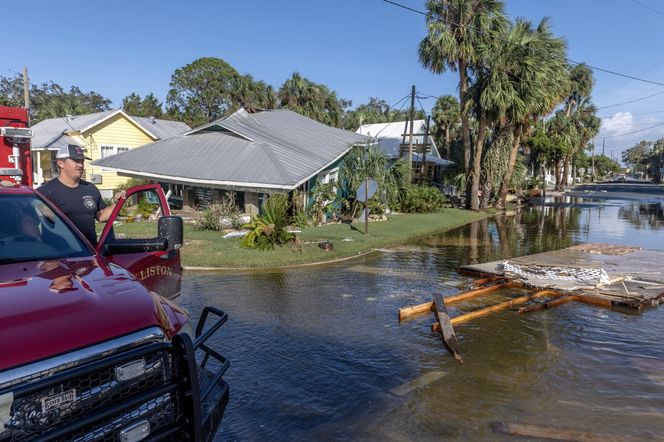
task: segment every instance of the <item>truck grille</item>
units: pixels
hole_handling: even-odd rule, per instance
[[[14,398],[9,422],[5,423],[5,431],[0,432],[0,442],[28,440],[37,437],[49,440],[102,441],[120,440],[120,432],[138,422],[147,421],[151,437],[161,434],[165,436],[178,431],[184,422],[182,382],[183,376],[182,359],[173,346],[167,342],[149,344],[72,368],[34,382],[13,387],[12,391]]]

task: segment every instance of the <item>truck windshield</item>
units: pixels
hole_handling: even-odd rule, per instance
[[[0,195],[0,263],[19,262],[48,259],[91,256],[91,250],[78,237],[62,219],[41,200],[33,195]]]

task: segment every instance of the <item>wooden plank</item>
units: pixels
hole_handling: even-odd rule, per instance
[[[644,440],[613,434],[604,434],[581,431],[567,430],[544,426],[516,423],[495,422],[490,425],[494,432],[525,437],[565,441],[588,442],[623,442],[627,441]]]
[[[472,282],[474,286],[481,286],[490,282],[496,282],[500,281],[501,282],[505,282],[505,278],[501,276],[493,276],[489,277],[477,279],[473,281]]]
[[[457,273],[468,276],[479,277],[479,278],[484,277],[500,276],[500,274],[496,273],[490,273],[472,269],[470,268],[460,267],[458,268],[457,269]]]
[[[548,290],[542,290],[531,294],[513,299],[465,314],[451,319],[451,323],[453,326],[480,317],[485,316],[491,313],[502,310],[525,303],[539,297],[555,294],[558,292]],[[440,326],[438,322],[432,325],[432,331],[440,331]]]
[[[571,301],[578,300],[578,296],[574,295],[565,295],[547,302],[539,303],[520,308],[517,313],[528,313],[542,310],[551,308]]]
[[[523,286],[517,282],[507,282],[488,286],[451,296],[445,297],[446,304],[458,302],[506,288],[519,288]],[[433,302],[427,302],[425,303],[400,309],[399,312],[399,320],[403,320],[414,315],[428,312],[433,310]]]
[[[579,301],[588,304],[600,306],[610,308],[612,304],[611,300],[606,298],[585,294],[579,295]]]
[[[447,348],[452,352],[454,356],[458,361],[463,362],[458,343],[454,330],[450,322],[450,318],[448,314],[442,294],[438,293],[433,293],[434,303],[434,313],[439,324],[442,324],[441,331],[442,339]]]

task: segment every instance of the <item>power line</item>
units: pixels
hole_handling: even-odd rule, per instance
[[[621,87],[634,80],[629,79],[617,85],[603,90],[596,93],[595,96],[603,94],[607,92]],[[644,75],[658,67],[663,64],[664,64],[664,60],[662,60],[645,70],[638,74],[638,76],[640,76]]]
[[[399,103],[402,103],[400,107],[397,111],[397,113],[401,112],[406,103],[406,99],[410,97],[411,94],[407,94],[393,106],[390,109],[395,106]],[[383,123],[386,125],[383,128],[374,135],[371,135],[374,139],[378,140],[378,135],[388,127],[391,122],[387,123]]]
[[[641,97],[636,99],[610,105],[598,107],[597,109],[603,109],[620,106],[640,101],[656,96],[664,94],[664,91],[662,91],[657,93]]]
[[[634,114],[630,112],[626,112],[633,116],[642,116],[651,115],[655,114],[664,113],[664,110],[660,110],[662,111],[657,111],[641,113]],[[613,115],[598,116],[599,118],[604,119],[612,118],[615,114]]]
[[[602,137],[607,139],[610,138],[614,138],[621,137],[638,133],[647,131],[657,127],[664,126],[664,123],[660,123],[653,126],[635,131],[610,136]]]
[[[631,0],[635,3],[656,13],[664,16],[664,12],[663,12],[648,5],[643,3],[638,0]]]
[[[585,65],[594,70],[614,75],[660,86],[664,86],[664,83],[657,82],[625,74],[591,65],[584,62],[580,62],[567,58],[566,59],[567,62],[577,65],[585,64]],[[435,19],[448,24],[452,24],[457,26],[461,26],[461,24],[414,8],[401,4],[391,0],[382,0],[385,2],[409,11],[422,15],[426,17]],[[493,37],[511,44],[517,44],[507,39],[495,36]],[[480,34],[487,34],[480,30],[470,27],[469,29],[473,32]]]

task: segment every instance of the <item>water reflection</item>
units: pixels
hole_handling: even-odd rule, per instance
[[[368,439],[372,440],[497,439],[490,426],[493,421],[518,422],[638,438],[664,437],[664,342],[664,308],[635,316],[573,303],[528,315],[502,312],[456,327],[465,363],[460,365],[443,350],[439,337],[430,332],[431,314],[400,324],[396,320],[398,308],[427,301],[433,291],[454,295],[467,280],[454,271],[460,265],[525,255],[586,242],[604,242],[664,249],[663,215],[661,209],[632,202],[578,200],[547,201],[547,206],[526,208],[509,215],[478,222],[450,232],[425,238],[414,244],[330,266],[235,274],[185,275],[182,302],[193,312],[208,304],[218,305],[231,314],[219,345],[233,362],[227,376],[231,386],[231,401],[218,440]],[[505,294],[495,294],[455,306],[460,312],[475,309],[504,298]]]

